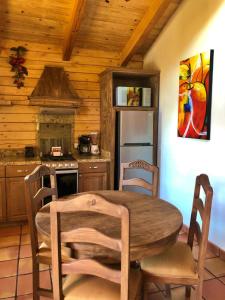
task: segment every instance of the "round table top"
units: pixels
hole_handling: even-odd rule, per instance
[[[182,226],[182,215],[176,207],[166,201],[153,197],[144,194],[124,191],[118,191],[109,190],[93,192],[103,196],[112,203],[125,205],[129,209],[130,215],[130,261],[138,260],[147,255],[154,255],[164,250],[175,242],[178,234]],[[67,231],[77,227],[92,227],[98,229],[104,233],[116,238],[120,238],[120,221],[116,218],[96,213],[84,212],[78,212],[74,213],[61,215],[61,225],[62,231]],[[49,203],[40,209],[36,216],[36,225],[39,232],[48,240],[50,236],[50,224]],[[80,257],[94,256],[105,257],[109,256],[109,249],[100,249],[99,246],[87,244],[73,246]],[[58,200],[64,200],[73,198],[77,195],[70,195]],[[115,258],[117,255],[112,253],[111,256]]]

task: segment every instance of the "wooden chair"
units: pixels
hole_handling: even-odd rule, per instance
[[[44,264],[51,265],[51,250],[44,242],[39,246],[38,235],[35,223],[35,217],[38,210],[43,204],[43,199],[48,196],[52,196],[52,200],[56,200],[58,196],[57,193],[56,179],[55,170],[47,167],[47,166],[40,165],[29,175],[25,176],[26,196],[26,204],[28,220],[29,225],[31,242],[32,254],[32,261],[33,283],[33,299],[35,300],[40,299],[40,296],[51,297],[52,299],[53,295],[52,290],[40,288],[39,267],[40,263]],[[41,187],[41,183],[43,176],[50,176],[51,188],[45,187]]]
[[[152,192],[152,196],[156,197],[158,194],[158,180],[159,174],[158,167],[154,165],[152,165],[147,162],[143,160],[138,160],[133,162],[125,163],[121,163],[120,171],[120,175],[119,190],[122,191],[124,186],[138,186],[148,190]],[[127,169],[142,169],[151,173],[152,175],[152,183],[148,182],[145,180],[141,178],[137,178],[125,179],[125,173]]]
[[[129,271],[129,213],[127,208],[123,206],[110,203],[100,195],[94,194],[83,194],[71,200],[61,202],[61,201],[52,202],[50,207],[51,225],[52,257],[53,257],[52,266],[54,300],[64,299],[101,300],[114,300],[118,299],[125,300],[138,299],[136,292],[140,286],[140,270]],[[121,239],[116,239],[108,236],[93,228],[75,228],[71,231],[61,232],[59,221],[59,213],[68,213],[78,211],[95,212],[111,216],[121,219]],[[121,252],[121,268],[118,269],[110,267],[93,259],[71,259],[65,263],[62,263],[61,255],[59,251],[59,246],[61,242],[84,243],[90,243],[99,245],[116,251]],[[66,278],[62,285],[62,274],[69,274]],[[129,274],[131,284],[128,285]],[[127,289],[129,285],[132,289]],[[104,229],[107,229],[107,223],[106,225]]]
[[[156,256],[143,258],[141,262],[141,266],[145,280],[148,280],[152,282],[170,284],[179,284],[186,285],[186,297],[190,298],[191,289],[191,285],[197,285],[196,298],[198,300],[202,299],[202,291],[204,271],[204,265],[207,248],[209,225],[210,221],[211,207],[213,194],[213,190],[211,186],[207,175],[203,174],[197,176],[195,186],[193,203],[187,244],[178,241],[177,243],[166,251]],[[192,250],[195,236],[199,246],[198,261],[196,262],[193,257]],[[205,199],[204,203],[200,197],[200,189],[204,194]],[[201,227],[199,224],[197,218],[198,213],[201,220]]]

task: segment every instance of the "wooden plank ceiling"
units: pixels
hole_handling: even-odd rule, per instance
[[[134,54],[145,54],[150,47],[159,35],[164,26],[183,0],[53,0],[1,0],[0,11],[0,38],[3,38],[57,45],[62,45],[62,58],[68,60],[74,47],[107,51],[115,51],[120,53],[121,57],[121,65],[125,65]]]

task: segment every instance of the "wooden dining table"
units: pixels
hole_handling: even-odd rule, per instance
[[[105,191],[92,192],[103,196],[112,203],[125,205],[129,209],[130,217],[130,261],[137,261],[148,255],[155,255],[165,250],[176,242],[178,234],[182,226],[183,219],[180,211],[173,205],[164,200],[144,194],[132,192],[122,191],[105,190]],[[92,227],[101,231],[106,234],[119,239],[121,226],[119,220],[115,218],[96,213],[85,212],[66,213],[60,216],[61,222],[61,231],[68,231],[77,227]],[[83,258],[90,257],[105,259],[118,259],[118,253],[109,250],[97,245],[89,244],[75,244],[71,246],[74,250],[75,255]],[[46,241],[50,241],[50,205],[48,204],[40,209],[36,216],[36,224],[38,231]],[[78,194],[75,194],[59,199],[65,201],[71,199],[75,201]]]

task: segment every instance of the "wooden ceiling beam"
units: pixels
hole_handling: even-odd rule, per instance
[[[121,66],[125,66],[133,55],[135,54],[135,52],[140,46],[144,41],[145,38],[150,32],[154,27],[154,26],[165,11],[168,7],[171,2],[171,0],[151,0],[150,5],[144,16],[139,23],[128,41],[125,45],[120,54],[120,64]]]
[[[63,60],[67,61],[70,60],[71,55],[72,53],[74,41],[76,35],[79,29],[81,22],[84,10],[86,4],[86,0],[74,0],[74,4],[72,12],[70,21],[66,29],[65,37],[63,45]]]

